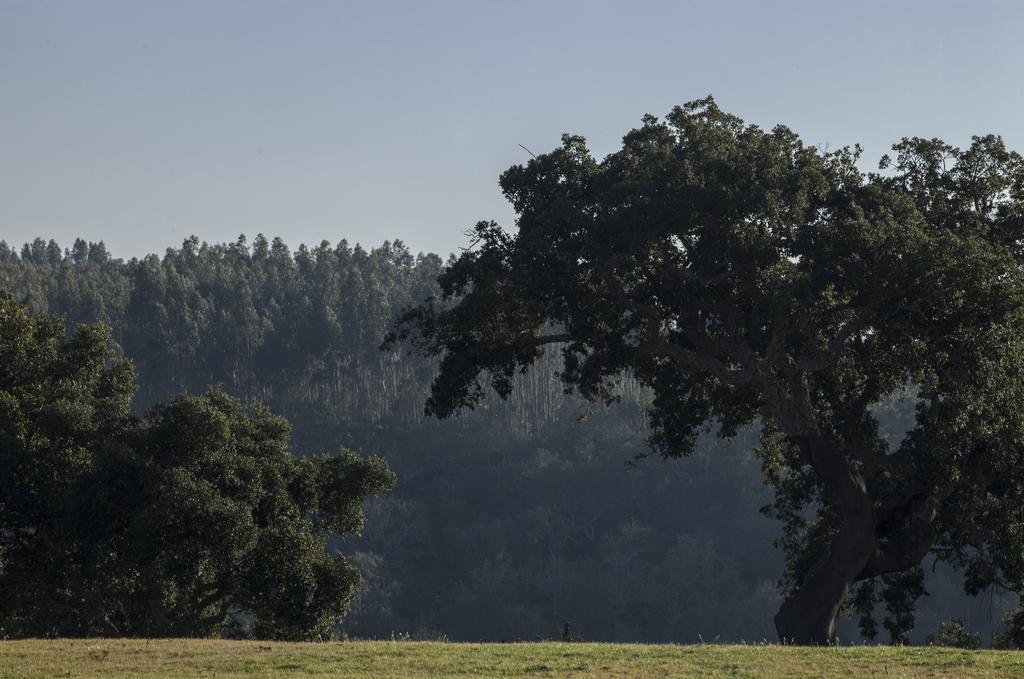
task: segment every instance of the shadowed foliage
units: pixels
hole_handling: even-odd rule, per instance
[[[426,411],[442,418],[485,403],[486,384],[504,398],[512,392],[514,380],[553,345],[560,345],[563,385],[591,400],[613,402],[624,374],[651,390],[649,444],[666,457],[688,456],[710,421],[725,438],[759,422],[765,475],[778,492],[771,513],[783,520],[788,564],[786,598],[774,621],[781,639],[803,643],[828,643],[835,637],[835,621],[855,585],[868,634],[876,602],[889,605],[885,624],[897,642],[912,622],[913,602],[923,594],[920,563],[928,554],[965,569],[970,592],[998,583],[1017,591],[1024,585],[1021,442],[1024,438],[1021,243],[1024,226],[1024,164],[995,137],[976,138],[967,151],[921,139],[904,139],[885,175],[862,173],[858,149],[818,150],[783,125],[765,131],[720,110],[710,98],[675,108],[663,121],[650,116],[624,136],[621,149],[598,162],[581,137],[565,135],[561,147],[503,173],[501,185],[518,216],[515,235],[488,221],[476,225],[471,246],[440,276],[441,294],[406,313],[387,340],[440,360]],[[890,441],[880,429],[876,409],[909,390],[916,408],[905,437]]]
[[[289,451],[290,426],[263,408],[248,409],[217,388],[199,396],[181,396],[137,419],[129,413],[134,388],[132,364],[113,355],[107,330],[100,326],[81,326],[65,341],[63,322],[30,313],[0,291],[0,633],[7,636],[208,636],[228,627],[255,636],[296,639],[327,635],[347,609],[358,583],[358,573],[340,556],[325,549],[329,534],[355,534],[363,527],[362,501],[394,485],[394,476],[380,458],[363,458],[351,452],[298,458]]]

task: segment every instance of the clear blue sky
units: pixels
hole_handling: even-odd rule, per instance
[[[904,135],[939,136],[961,144],[973,134],[997,132],[1017,150],[1024,150],[1024,2],[979,0],[750,2],[553,2],[345,2],[0,0],[0,238],[16,244],[39,236],[69,245],[75,236],[105,241],[119,257],[160,251],[193,233],[208,241],[233,240],[239,233],[281,235],[291,246],[343,238],[369,245],[400,237],[415,250],[450,252],[464,243],[464,231],[478,219],[493,218],[510,228],[515,222],[496,185],[501,170],[528,157],[519,144],[538,152],[554,147],[565,130],[585,135],[598,155],[608,153],[644,113],[665,114],[673,105],[712,93],[725,109],[765,126],[783,121],[816,145],[862,143],[873,160]]]

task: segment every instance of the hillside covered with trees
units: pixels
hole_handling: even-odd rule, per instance
[[[109,325],[114,348],[136,364],[138,412],[184,393],[201,394],[211,385],[286,417],[293,425],[292,449],[304,456],[341,447],[384,456],[399,479],[395,490],[368,503],[365,536],[335,541],[364,579],[343,628],[348,636],[509,640],[559,636],[567,621],[573,634],[587,639],[632,641],[757,640],[773,637],[772,617],[781,599],[776,585],[785,564],[772,542],[782,536],[777,525],[757,512],[772,500],[753,450],[759,433],[749,426],[728,442],[703,433],[690,460],[647,459],[649,394],[627,376],[616,386],[619,402],[609,407],[591,405],[562,391],[557,353],[518,376],[508,402],[489,397],[472,411],[440,423],[422,412],[436,368],[431,360],[380,350],[381,339],[401,311],[436,293],[444,261],[436,255],[414,255],[399,242],[368,250],[344,242],[290,250],[281,239],[209,245],[193,238],[164,254],[126,261],[115,257],[100,243],[75,242],[69,249],[39,240],[16,249],[0,243],[0,285],[33,310],[63,317],[68,329],[98,321]],[[959,580],[940,565],[926,580],[929,596],[918,609],[916,639],[947,617],[968,617],[971,627],[987,632],[1016,601],[989,590],[984,598],[964,598]],[[908,427],[912,403],[896,400],[880,412],[881,428],[897,440]],[[859,634],[850,624],[839,635],[852,639]]]

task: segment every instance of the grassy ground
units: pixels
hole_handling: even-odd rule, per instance
[[[177,677],[258,677],[262,676],[391,678],[506,677],[653,677],[659,679],[671,677],[993,677],[1024,676],[1024,652],[980,651],[911,647],[804,648],[769,646],[704,645],[700,646],[599,644],[578,643],[474,644],[403,642],[348,642],[313,644],[203,640],[33,640],[0,642],[0,677]]]

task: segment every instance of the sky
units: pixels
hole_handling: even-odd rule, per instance
[[[1024,152],[1024,2],[984,0],[807,1],[587,1],[343,2],[228,0],[153,2],[142,0],[0,0],[0,239],[16,245],[40,236],[70,246],[76,237],[105,242],[114,255],[127,258],[178,246],[191,234],[209,242],[234,241],[239,234],[280,236],[291,246],[346,239],[368,247],[399,238],[413,250],[449,253],[468,243],[464,232],[480,219],[494,219],[511,231],[516,219],[497,186],[500,172],[536,153],[554,149],[564,131],[584,135],[598,158],[610,153],[647,112],[662,116],[678,104],[712,94],[722,108],[762,127],[786,123],[811,144],[836,147],[860,142],[870,167],[901,136],[937,136],[961,145],[973,134],[1000,133],[1010,147]]]

